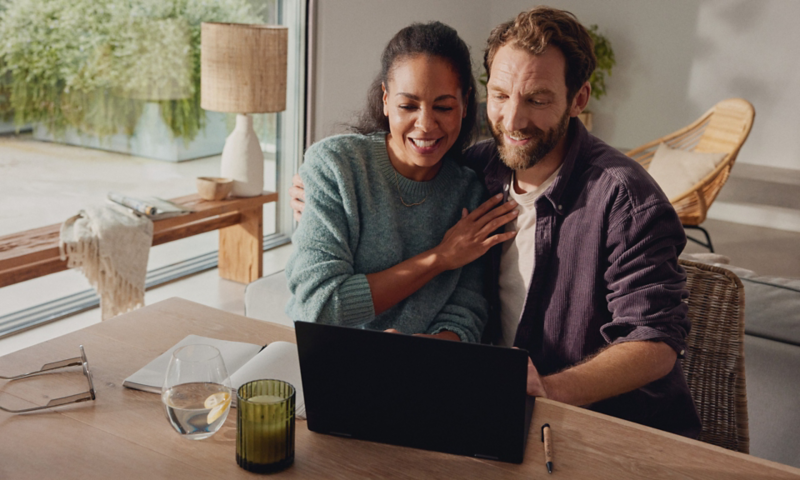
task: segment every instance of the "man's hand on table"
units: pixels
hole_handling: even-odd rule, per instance
[[[577,406],[586,405],[629,392],[646,385],[667,375],[673,368],[677,359],[677,354],[667,343],[656,341],[633,341],[608,346],[594,356],[579,364],[553,374],[542,377],[529,357],[528,362],[527,395],[546,397],[564,403]]]
[[[526,390],[528,395],[547,398],[548,397],[547,392],[543,383],[543,380],[533,363],[530,357],[528,357],[527,378],[527,383]]]

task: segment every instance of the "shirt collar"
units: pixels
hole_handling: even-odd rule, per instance
[[[571,117],[568,129],[568,149],[563,162],[562,161],[561,169],[553,183],[543,196],[549,200],[557,213],[563,215],[568,209],[567,204],[571,198],[567,189],[577,165],[581,158],[587,157],[583,152],[587,149],[590,142],[590,135],[583,124],[577,117]]]

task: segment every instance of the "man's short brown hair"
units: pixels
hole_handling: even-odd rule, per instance
[[[521,13],[517,17],[494,28],[489,37],[484,57],[484,64],[488,78],[491,73],[491,66],[496,52],[503,46],[507,44],[520,48],[534,55],[542,54],[547,47],[551,45],[560,49],[566,59],[565,76],[569,102],[583,84],[589,79],[596,66],[593,42],[586,29],[571,12],[544,6],[540,6]]]

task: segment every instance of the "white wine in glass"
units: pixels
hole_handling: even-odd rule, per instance
[[[225,421],[230,408],[232,396],[231,382],[219,350],[209,345],[188,345],[175,350],[172,355],[167,371],[162,391],[162,398],[168,419],[177,432],[186,438],[198,440],[207,438],[216,433]]]

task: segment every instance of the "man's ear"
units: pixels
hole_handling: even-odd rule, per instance
[[[570,107],[570,116],[575,117],[583,111],[586,107],[590,98],[591,90],[591,85],[587,80],[581,87],[575,95],[573,99],[572,103]]]
[[[388,93],[384,83],[383,84],[382,82],[381,87],[383,94],[383,110],[384,116],[388,116],[389,115],[388,108]]]

